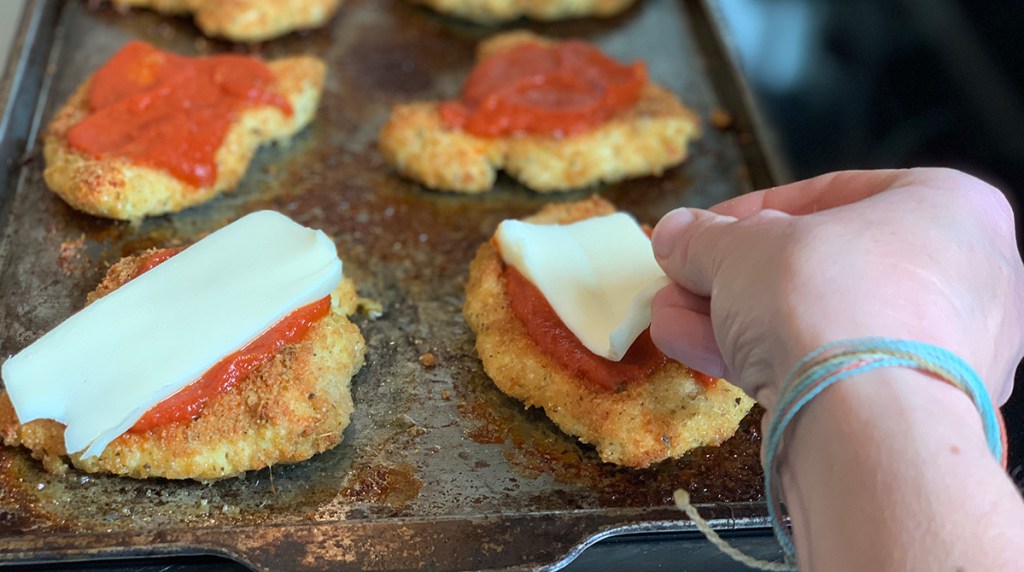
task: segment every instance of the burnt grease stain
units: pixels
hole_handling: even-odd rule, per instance
[[[343,77],[363,89],[371,89],[388,97],[408,98],[412,97],[443,96],[434,90],[439,78],[451,74],[460,75],[473,59],[474,47],[469,38],[460,38],[439,21],[408,10],[394,10],[374,18],[368,18],[352,28],[352,34],[343,40],[347,45],[340,60],[340,72]],[[453,41],[460,45],[460,49],[452,49]],[[448,87],[454,88],[457,84],[451,83]]]
[[[25,450],[3,447],[0,451],[0,506],[6,507],[0,510],[0,537],[12,536],[30,531],[60,532],[73,530],[65,521],[41,508],[47,483],[46,479],[34,479],[25,468],[37,462],[30,458]]]
[[[414,467],[408,463],[395,466],[384,464],[374,464],[358,468],[350,477],[347,485],[340,491],[340,496],[348,502],[387,505],[396,509],[401,509],[418,496],[423,484],[416,476]]]
[[[672,494],[676,489],[685,488],[696,503],[758,501],[763,499],[763,473],[760,462],[760,425],[763,409],[757,406],[742,420],[734,436],[719,446],[702,447],[692,450],[679,459],[670,459],[643,469],[635,469],[602,462],[594,449],[563,433],[538,409],[525,410],[495,388],[469,383],[457,407],[461,415],[476,424],[465,433],[476,443],[502,446],[502,454],[511,469],[523,478],[534,479],[547,475],[561,483],[582,487],[595,495],[599,506],[609,508],[662,506],[672,504]],[[539,494],[530,501],[533,505],[567,508],[580,503],[579,497],[553,490],[554,499]]]
[[[100,474],[88,474],[70,467],[62,474],[50,474],[23,448],[0,447],[0,510],[8,514],[0,524],[0,537],[7,533],[76,531],[85,532],[119,532],[183,526],[239,526],[261,524],[269,521],[298,523],[312,520],[319,507],[330,502],[338,493],[337,481],[323,477],[322,471],[338,474],[338,456],[329,451],[318,456],[319,462],[276,466],[248,472],[238,477],[211,482],[154,478],[143,480]]]

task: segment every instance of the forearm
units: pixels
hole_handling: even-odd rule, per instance
[[[788,432],[780,469],[783,494],[793,521],[799,561],[806,570],[935,570],[948,569],[979,570],[1012,569],[1024,561],[1024,550],[1018,541],[1024,537],[1024,505],[1018,492],[987,449],[978,413],[969,399],[953,387],[914,371],[896,368],[873,371],[830,387],[799,414]]]

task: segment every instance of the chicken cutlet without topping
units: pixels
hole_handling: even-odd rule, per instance
[[[438,12],[479,23],[490,24],[510,21],[525,17],[534,20],[548,21],[588,17],[609,17],[623,12],[636,2],[636,0],[411,0],[415,3],[426,6]]]
[[[323,26],[337,10],[342,0],[111,0],[117,9],[146,8],[170,15],[193,14],[197,26],[206,36],[221,37],[237,42],[251,43],[269,40],[296,30]]]

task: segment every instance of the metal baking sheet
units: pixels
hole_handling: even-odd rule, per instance
[[[743,87],[704,2],[645,0],[615,19],[522,25],[553,37],[585,37],[621,60],[645,59],[653,78],[681,96],[705,121],[720,110],[732,117],[728,128],[707,124],[687,163],[664,174],[557,196],[541,196],[503,177],[494,192],[477,197],[433,193],[392,173],[375,148],[375,136],[393,102],[454,96],[472,64],[475,43],[500,29],[465,24],[398,0],[348,0],[329,26],[247,48],[201,37],[188,18],[165,18],[149,11],[118,12],[100,2],[30,2],[2,89],[7,98],[0,143],[0,270],[0,355],[12,355],[77,309],[110,263],[147,247],[187,243],[253,210],[273,208],[332,236],[361,294],[383,303],[384,317],[356,319],[368,342],[367,364],[353,381],[356,410],[341,445],[304,463],[251,472],[240,478],[207,484],[88,475],[74,470],[59,478],[48,474],[22,449],[0,448],[0,563],[197,554],[219,554],[257,569],[485,569],[558,567],[591,543],[609,535],[694,528],[671,504],[672,490],[685,487],[718,529],[765,526],[757,412],[750,415],[732,440],[641,471],[601,464],[593,450],[560,433],[540,411],[528,411],[493,388],[475,355],[472,334],[460,314],[468,261],[500,220],[532,213],[548,201],[576,200],[597,192],[649,224],[678,205],[705,206],[774,181],[773,161],[763,150]],[[315,123],[287,146],[262,149],[238,190],[199,208],[130,225],[76,213],[44,188],[38,131],[87,75],[130,39],[141,39],[179,53],[253,52],[267,58],[314,53],[328,62],[326,91]],[[419,358],[429,351],[437,365],[427,368]]]

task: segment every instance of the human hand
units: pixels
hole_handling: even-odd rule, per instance
[[[1014,370],[1024,351],[1024,269],[1014,238],[1013,214],[1003,194],[980,180],[945,168],[892,171],[840,172],[742,196],[712,207],[711,211],[681,208],[666,215],[653,230],[655,256],[674,282],[655,297],[651,330],[654,341],[666,354],[710,375],[726,377],[771,410],[784,377],[800,358],[823,344],[839,340],[878,336],[924,341],[954,351],[976,369],[997,404],[1005,402],[1012,388]]]

